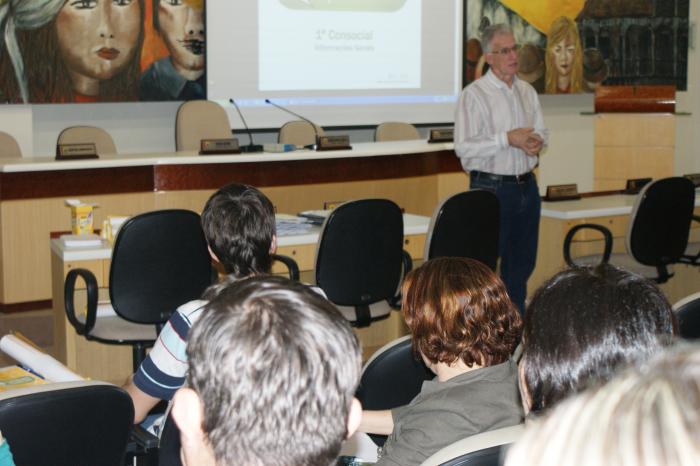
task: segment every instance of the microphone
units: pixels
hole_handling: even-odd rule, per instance
[[[349,135],[324,136],[320,136],[316,125],[312,121],[307,118],[269,100],[265,98],[265,102],[310,124],[314,130],[315,138],[315,144],[304,146],[306,148],[319,151],[340,150],[348,150],[353,148],[349,143]]]
[[[265,103],[269,104],[308,123],[312,126],[315,136],[315,143],[310,145],[304,146],[304,148],[311,149],[317,149],[319,142],[319,135],[317,127],[312,121],[305,117],[271,101],[269,99],[265,99]]]
[[[246,121],[239,107],[233,98],[230,98],[229,101],[234,106],[238,113],[248,135],[250,141],[249,145],[240,147],[240,151],[243,153],[252,153],[263,152],[263,145],[255,145],[254,142],[252,133],[248,126]]]

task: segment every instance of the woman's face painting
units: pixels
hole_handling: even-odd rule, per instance
[[[60,50],[69,71],[94,79],[106,80],[111,78],[130,62],[135,53],[141,25],[140,8],[138,0],[67,0],[56,19],[56,31]]]
[[[575,50],[575,46],[566,42],[564,39],[554,45],[550,52],[554,55],[554,62],[559,75],[562,76],[568,76],[571,74],[574,58]]]

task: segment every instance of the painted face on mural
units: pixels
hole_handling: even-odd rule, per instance
[[[135,53],[140,30],[140,6],[138,0],[68,0],[58,14],[55,24],[59,47],[74,82],[89,80],[106,80],[111,78],[130,62]],[[83,89],[79,84],[76,90],[91,95],[91,90]]]
[[[184,0],[160,0],[158,12],[159,29],[169,51],[175,69],[189,80],[195,80],[204,73],[205,36],[204,29],[203,10]]]
[[[567,41],[563,40],[554,45],[554,46],[551,50],[556,68],[560,76],[569,76],[571,73],[574,60],[575,50],[575,46],[566,42]]]

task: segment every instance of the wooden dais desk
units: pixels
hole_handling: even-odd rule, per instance
[[[528,283],[528,296],[532,296],[534,292],[543,282],[566,266],[563,256],[563,245],[566,234],[573,226],[585,223],[601,224],[611,230],[614,239],[612,252],[625,252],[625,238],[631,213],[636,199],[636,195],[615,194],[614,195],[585,197],[579,200],[555,202],[543,202],[539,234],[539,243],[536,268]],[[700,290],[700,268],[677,263],[673,268],[675,275],[666,283],[659,286],[672,304],[684,297]],[[596,232],[584,231],[576,235],[572,245],[572,257],[590,254],[602,253],[603,249],[602,235]],[[700,229],[697,222],[692,222],[690,240],[697,242],[700,238]],[[700,211],[700,197],[696,197],[696,216]]]

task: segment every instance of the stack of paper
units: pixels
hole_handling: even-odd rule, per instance
[[[72,371],[55,359],[32,346],[21,339],[14,335],[6,335],[0,339],[0,349],[5,353],[23,365],[40,375],[48,381],[55,382],[79,381],[84,379]]]
[[[94,234],[87,235],[63,235],[59,238],[64,248],[81,248],[100,247],[103,241],[98,235]]]

